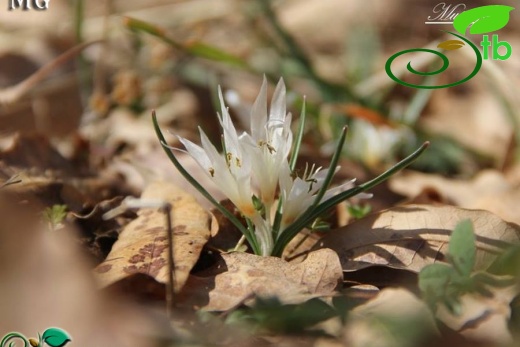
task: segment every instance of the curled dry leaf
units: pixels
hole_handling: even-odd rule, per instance
[[[152,277],[160,283],[166,283],[168,278],[168,240],[164,213],[156,209],[141,209],[138,213],[138,218],[134,220],[123,229],[106,260],[97,267],[95,271],[100,284],[103,288],[135,274],[144,274]],[[175,291],[181,289],[188,277],[190,271],[198,259],[202,248],[209,238],[211,221],[210,215],[197,203],[193,197],[171,184],[163,182],[156,182],[149,185],[142,195],[142,199],[148,199],[161,200],[172,204],[172,215],[175,271]]]
[[[520,187],[517,183],[509,182],[503,174],[495,170],[487,170],[480,173],[470,180],[450,179],[437,175],[409,171],[395,176],[390,179],[390,186],[392,190],[412,198],[416,197],[423,191],[430,188],[435,189],[443,198],[456,205],[464,208],[475,209],[483,209],[494,213],[508,222],[513,222],[520,225],[520,205],[516,202],[520,200]]]
[[[247,253],[230,253],[222,255],[228,270],[210,279],[190,282],[195,285],[186,295],[198,295],[207,288],[213,288],[205,295],[209,295],[209,301],[203,309],[211,311],[223,311],[228,310],[242,303],[255,296],[266,297],[277,297],[282,302],[288,304],[299,303],[314,297],[331,295],[343,277],[341,267],[336,253],[328,249],[322,249],[309,254],[306,260],[297,264],[290,263],[276,257],[262,257]],[[189,302],[191,298],[186,298]]]
[[[344,271],[354,271],[374,265],[381,265],[418,272],[426,265],[443,260],[447,253],[449,237],[456,224],[465,219],[471,220],[477,237],[477,250],[476,269],[480,269],[491,262],[495,254],[508,244],[519,242],[520,227],[505,222],[490,212],[478,210],[469,210],[451,206],[415,205],[408,205],[390,209],[368,216],[349,225],[332,231],[319,241],[316,248],[330,248],[338,253]]]

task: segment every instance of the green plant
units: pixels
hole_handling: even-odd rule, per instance
[[[283,304],[276,298],[256,298],[255,304],[250,308],[243,308],[232,312],[226,319],[226,324],[235,324],[242,325],[246,324],[255,331],[259,331],[266,330],[270,332],[287,333],[300,333],[306,329],[326,320],[339,315],[338,310],[317,298],[312,299],[300,304]]]
[[[219,153],[200,128],[202,146],[197,145],[186,139],[179,137],[186,150],[197,162],[207,175],[231,201],[244,217],[246,224],[244,225],[208,193],[206,189],[188,173],[175,157],[172,148],[168,146],[160,129],[154,111],[153,122],[157,135],[167,155],[178,170],[187,180],[240,230],[255,254],[281,256],[286,245],[303,229],[312,225],[316,219],[339,203],[357,195],[363,197],[362,193],[384,181],[396,172],[412,163],[427,147],[427,142],[415,152],[379,176],[358,186],[354,186],[354,180],[349,181],[338,187],[330,188],[331,181],[335,173],[346,135],[346,127],[342,132],[328,170],[309,165],[301,176],[296,175],[295,167],[303,134],[305,118],[305,106],[302,110],[299,129],[294,142],[291,127],[291,115],[286,113],[285,86],[282,79],[278,84],[274,93],[269,114],[267,110],[267,82],[265,78],[259,95],[251,110],[251,131],[238,134],[223,100],[222,94],[219,89],[221,108],[219,119],[223,131],[222,138],[223,154]]]
[[[43,215],[44,219],[48,222],[49,229],[53,231],[59,228],[61,224],[66,217],[67,213],[67,205],[62,205],[56,204],[51,207],[48,207],[44,210]]]
[[[511,264],[511,259],[518,259],[518,247],[503,254],[485,271],[474,271],[476,256],[476,240],[471,220],[463,220],[456,226],[451,237],[449,245],[448,263],[437,263],[428,265],[422,269],[419,275],[419,287],[427,303],[433,308],[440,304],[444,304],[452,313],[460,313],[460,298],[464,293],[477,292],[485,296],[490,296],[489,286],[504,286],[513,284],[512,278],[500,278],[493,275],[502,274],[500,269],[507,264]]]
[[[348,211],[351,216],[356,219],[360,219],[364,217],[370,213],[372,209],[371,205],[367,203],[368,204],[353,204],[348,206]]]

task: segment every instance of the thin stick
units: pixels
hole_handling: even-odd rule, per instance
[[[175,278],[174,277],[175,266],[173,254],[174,254],[173,232],[171,214],[172,204],[165,202],[161,208],[161,211],[165,214],[168,238],[168,280],[166,293],[167,311],[168,317],[172,318],[174,306]]]
[[[20,180],[18,174],[14,174],[16,175],[11,176],[8,180],[4,182],[0,185],[0,189],[6,187],[10,185],[16,184],[22,182],[21,178]]]
[[[92,45],[104,41],[102,40],[95,40],[75,46],[63,53],[59,56],[42,67],[30,76],[16,85],[6,88],[0,90],[0,105],[4,105],[16,102],[30,90],[45,78],[58,67],[78,54],[86,48]]]

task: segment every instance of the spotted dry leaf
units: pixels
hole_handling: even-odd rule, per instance
[[[121,233],[118,240],[114,245],[106,260],[97,267],[95,271],[100,284],[103,287],[113,284],[134,274],[144,274],[152,277],[160,283],[166,283],[168,278],[168,240],[166,230],[165,214],[157,209],[139,209],[138,217],[126,226]],[[211,217],[195,200],[192,196],[171,184],[163,182],[157,182],[149,185],[142,194],[142,199],[150,199],[166,201],[172,204],[172,214],[174,249],[175,275],[175,289],[179,290],[185,283],[190,271],[199,258],[200,252],[210,236]]]
[[[343,278],[340,262],[335,252],[328,249],[323,249],[309,254],[306,260],[297,264],[290,263],[276,257],[262,257],[247,253],[236,252],[222,255],[227,267],[227,271],[212,278],[211,283],[199,283],[199,288],[193,288],[194,292],[210,288],[209,295],[209,301],[204,309],[212,311],[225,311],[255,296],[266,297],[271,297],[275,296],[285,303],[299,303],[314,297],[331,295],[336,288],[338,284]]]

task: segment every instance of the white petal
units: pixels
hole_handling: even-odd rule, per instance
[[[283,78],[280,79],[277,85],[272,99],[270,111],[270,115],[269,120],[272,121],[279,121],[283,122],[285,118],[286,114],[286,90]]]
[[[220,154],[204,132],[199,126],[199,130],[201,139],[202,148],[204,149],[205,153],[209,158],[215,170],[216,169],[223,170],[223,169],[227,170],[227,166],[224,158]]]
[[[256,100],[253,105],[251,111],[251,134],[254,140],[257,142],[262,139],[265,139],[265,126],[267,122],[267,80],[264,74],[264,76],[261,88]]]
[[[182,143],[190,155],[190,156],[194,158],[197,163],[203,168],[205,172],[209,174],[208,170],[212,167],[212,163],[210,159],[206,153],[203,148],[184,138],[178,136],[179,141]]]

